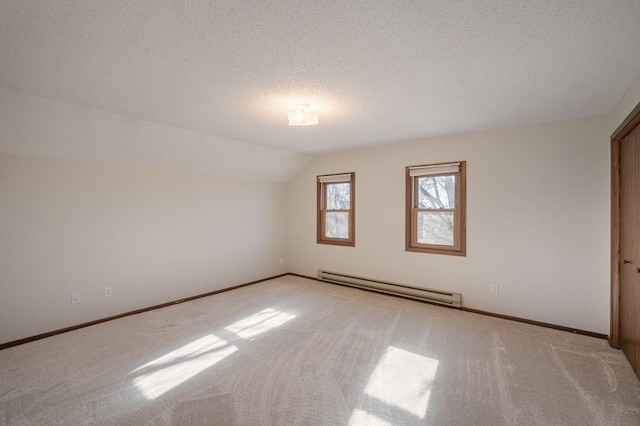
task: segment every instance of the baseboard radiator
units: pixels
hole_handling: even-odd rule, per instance
[[[461,294],[444,291],[418,288],[390,282],[339,273],[318,270],[318,278],[323,281],[382,292],[444,305],[454,307],[461,308]]]

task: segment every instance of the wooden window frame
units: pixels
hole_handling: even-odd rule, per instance
[[[430,164],[418,166],[410,166],[406,167],[406,192],[405,251],[460,256],[466,256],[466,161],[459,161],[459,171],[439,174],[437,176],[456,175],[455,200],[455,207],[451,209],[420,209],[417,207],[418,197],[417,190],[418,192],[417,178],[420,176],[413,177],[409,175],[412,168],[421,167],[433,167],[442,166],[453,163],[446,163]],[[421,244],[417,242],[417,213],[423,211],[450,212],[454,212],[454,245],[452,246],[433,244]]]
[[[355,171],[348,173],[343,173],[328,175],[322,175],[317,177],[317,244],[324,244],[346,246],[355,246]],[[339,180],[329,183],[350,183],[350,209],[342,210],[326,210],[326,183],[321,182],[321,178],[341,175],[350,175],[350,180],[340,181]],[[348,212],[348,218],[349,236],[347,239],[326,237],[325,232],[325,217],[327,212]]]

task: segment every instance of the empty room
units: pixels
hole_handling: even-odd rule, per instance
[[[640,425],[640,2],[636,0],[324,1],[169,1],[3,0],[0,4],[0,425]]]

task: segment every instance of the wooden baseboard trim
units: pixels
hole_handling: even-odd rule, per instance
[[[112,320],[162,308],[173,305],[182,303],[236,289],[285,276],[290,274],[286,273],[250,282],[222,289],[165,303],[144,308],[92,321],[64,328],[21,339],[1,344],[0,345],[0,350],[9,348],[56,335],[76,330]]]
[[[318,281],[322,281],[315,277],[309,276],[293,273],[288,273],[288,275],[294,276],[307,279]]]
[[[490,316],[513,321],[544,327],[587,336],[602,339],[608,340],[609,336],[607,335],[564,326],[527,319],[500,314],[469,308],[463,307],[462,310],[467,312]]]
[[[472,313],[484,315],[519,322],[563,331],[601,339],[609,340],[609,336],[603,334],[577,329],[553,324],[532,320],[516,317],[484,311],[466,307],[462,307],[461,310]],[[453,307],[432,303],[425,301],[382,292],[377,291],[374,289],[370,289],[356,288],[358,289],[405,299],[445,307],[445,308],[458,309]],[[289,275],[324,282],[316,277],[311,277],[294,273],[290,273]],[[357,287],[345,286],[351,288],[355,288]]]

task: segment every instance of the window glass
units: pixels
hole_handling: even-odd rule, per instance
[[[326,237],[331,238],[337,238],[348,239],[349,235],[348,216],[350,215],[346,212],[326,212],[325,227],[325,233]]]
[[[348,210],[350,207],[350,183],[330,183],[326,184],[327,201],[326,210]]]
[[[451,212],[417,212],[417,218],[418,222],[417,227],[417,243],[422,244],[430,244],[454,246],[454,214]]]
[[[446,208],[453,208],[455,205],[455,175],[448,175],[446,176],[426,176],[418,177],[418,191],[419,208],[427,208],[431,209]]]

